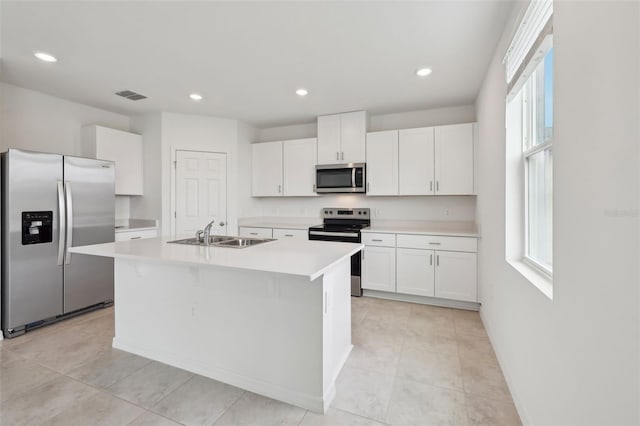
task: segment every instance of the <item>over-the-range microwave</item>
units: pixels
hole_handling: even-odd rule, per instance
[[[316,193],[366,193],[366,167],[365,163],[347,163],[349,164],[319,165],[316,166]]]

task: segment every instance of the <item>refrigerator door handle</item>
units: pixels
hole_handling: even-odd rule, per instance
[[[71,254],[68,250],[71,248],[73,233],[73,207],[71,189],[71,185],[69,181],[65,181],[66,210],[66,237],[65,260],[65,264],[69,264],[71,259]]]
[[[59,239],[58,254],[57,265],[63,265],[64,259],[65,247],[66,225],[65,193],[63,181],[57,181],[58,197],[58,207],[59,229]]]

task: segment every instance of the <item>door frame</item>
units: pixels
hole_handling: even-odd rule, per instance
[[[225,156],[226,169],[225,167],[226,197],[225,220],[228,230],[229,219],[228,215],[229,205],[229,165],[229,153],[218,151],[208,151],[199,149],[195,149],[176,147],[171,147],[170,170],[170,212],[169,216],[170,220],[170,230],[172,238],[176,236],[176,229],[177,223],[176,219],[177,179],[177,151],[196,152],[210,154],[220,154]]]

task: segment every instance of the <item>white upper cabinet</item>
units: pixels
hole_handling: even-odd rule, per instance
[[[367,195],[398,195],[398,130],[373,132],[367,134],[366,144],[367,190]]]
[[[399,131],[399,152],[398,156],[399,160],[399,195],[431,195],[435,194],[434,160],[434,127],[426,127],[428,128],[404,129]]]
[[[473,123],[460,124],[435,127],[435,171],[436,191],[437,195],[465,195],[474,193],[474,145],[473,138],[474,128]]]
[[[328,115],[318,117],[318,155],[317,160],[318,164],[357,163],[365,162],[366,117],[366,111],[356,111],[347,113]]]
[[[283,162],[284,164],[283,177],[284,196],[316,196],[315,189],[315,168],[317,156],[317,142],[315,138],[307,138],[309,139],[288,140],[283,142]]]
[[[317,150],[316,138],[303,139],[260,143],[252,143],[252,196],[257,197],[302,196],[316,196],[314,185],[315,181],[315,170]]]
[[[283,141],[275,141],[277,142],[256,143],[252,145],[252,196],[260,197],[263,196],[283,196]]]
[[[83,127],[83,143],[82,150],[84,155],[91,158],[114,161],[116,170],[115,194],[120,195],[143,195],[143,157],[142,136],[140,135],[96,125]]]

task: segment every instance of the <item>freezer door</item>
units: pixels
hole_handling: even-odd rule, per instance
[[[2,227],[3,293],[2,298],[3,330],[18,329],[35,322],[54,317],[63,313],[63,272],[61,251],[65,248],[60,243],[60,219],[64,220],[64,205],[59,205],[59,188],[62,189],[63,171],[63,159],[62,155],[35,153],[11,149],[3,155]]]
[[[65,197],[67,206],[67,247],[72,247],[110,242],[114,242],[115,210],[115,166],[113,162],[107,161],[64,156]],[[64,312],[69,313],[99,303],[113,300],[114,289],[113,282],[114,270],[113,259],[79,254],[71,254],[67,250],[64,261]]]

